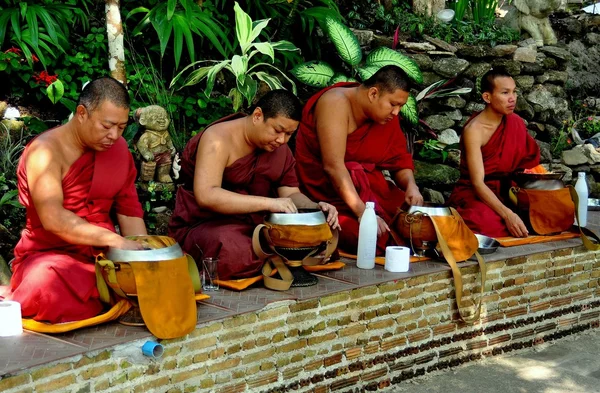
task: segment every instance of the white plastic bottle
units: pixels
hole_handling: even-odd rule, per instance
[[[375,260],[377,240],[377,231],[378,227],[377,223],[377,219],[374,208],[374,202],[366,202],[366,208],[361,218],[359,229],[358,247],[357,256],[357,267],[364,269],[373,269],[375,265]]]
[[[588,194],[588,188],[586,180],[586,172],[578,172],[578,178],[574,187],[577,193],[579,201],[579,210],[578,208],[579,216],[579,226],[584,228],[587,224]]]

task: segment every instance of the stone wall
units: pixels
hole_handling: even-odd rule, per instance
[[[343,292],[312,300],[277,302],[262,310],[198,326],[195,331],[182,339],[161,341],[166,351],[160,360],[150,360],[140,355],[141,341],[23,371],[0,380],[0,391],[7,393],[26,392],[165,392],[174,393],[204,391],[231,392],[269,392],[392,391],[405,380],[482,358],[533,346],[600,325],[600,253],[587,252],[581,247],[513,258],[489,263],[483,317],[480,323],[471,327],[458,320],[450,272],[426,275]],[[463,267],[466,294],[477,292],[477,267]]]
[[[567,172],[565,180],[572,181],[572,170],[589,172],[590,190],[593,196],[600,196],[600,183],[596,187],[595,180],[600,181],[600,154],[594,149],[577,148],[575,152],[563,156],[557,151],[553,160],[554,143],[566,124],[574,119],[573,106],[574,100],[583,100],[600,112],[600,89],[600,36],[599,32],[600,16],[582,15],[555,17],[552,22],[559,39],[558,45],[537,48],[533,39],[526,39],[513,45],[500,45],[496,46],[451,44],[426,36],[426,42],[400,42],[400,50],[416,61],[423,72],[424,82],[414,93],[441,79],[456,78],[454,83],[447,87],[471,87],[471,93],[457,97],[422,100],[419,105],[421,119],[428,123],[438,136],[438,140],[447,143],[456,143],[462,127],[471,114],[484,108],[477,82],[480,77],[492,67],[503,66],[515,79],[519,92],[516,112],[525,119],[529,131],[537,140],[542,152],[542,163]],[[458,177],[457,167],[461,155],[454,153],[447,158],[447,167],[433,168],[426,163],[417,165],[417,182],[421,187],[449,191]],[[372,35],[359,35],[364,45],[373,47],[386,44],[385,40]],[[422,134],[418,138],[430,138]]]

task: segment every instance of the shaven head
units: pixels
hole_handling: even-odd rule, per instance
[[[393,65],[388,65],[381,68],[367,80],[363,82],[363,86],[367,88],[375,87],[383,93],[392,93],[398,90],[409,92],[411,85],[410,80],[406,73],[400,67]]]
[[[117,80],[111,77],[103,77],[89,82],[84,88],[79,98],[78,105],[82,105],[90,112],[95,111],[103,102],[107,101],[120,108],[129,109],[130,105],[129,95],[124,85]]]
[[[274,118],[280,116],[296,121],[300,121],[302,114],[302,105],[297,97],[289,91],[284,89],[277,89],[270,91],[260,98],[255,107],[261,109],[265,121],[271,118]]]
[[[495,87],[495,80],[498,78],[513,78],[505,69],[501,67],[497,67],[492,69],[482,76],[480,85],[481,89],[481,93],[493,93]]]

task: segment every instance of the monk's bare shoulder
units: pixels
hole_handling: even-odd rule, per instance
[[[350,117],[351,111],[351,103],[346,93],[347,88],[333,88],[322,95],[317,102],[315,109],[316,112],[325,116],[338,118],[343,117]],[[331,109],[335,107],[335,111]]]
[[[37,167],[37,168],[62,167],[65,162],[63,143],[61,139],[61,135],[60,128],[56,128],[43,133],[33,140],[27,148],[27,153],[26,164],[28,168]]]

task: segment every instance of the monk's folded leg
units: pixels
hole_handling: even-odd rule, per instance
[[[359,232],[359,222],[355,217],[341,214],[338,216],[340,225],[342,229],[339,233],[339,237],[338,246],[340,250],[352,254],[356,254],[357,252]],[[386,233],[377,238],[377,246],[376,255],[385,255],[385,249],[390,235]]]
[[[261,274],[262,263],[253,252],[252,245],[252,236],[255,226],[232,218],[224,219],[206,222],[195,227],[188,232],[182,245],[183,250],[192,256],[197,262],[201,264],[201,256],[219,258],[218,272],[220,280],[254,277]]]
[[[457,206],[456,209],[470,229],[475,233],[477,233],[492,237],[498,237],[511,236],[502,217],[496,213],[496,212],[483,202],[476,200],[471,200],[468,202],[461,206]]]
[[[60,323],[88,319],[101,313],[103,309],[96,286],[94,264],[83,260],[72,254],[46,252],[34,254],[20,261],[14,268],[14,272],[11,282],[11,292],[7,298],[21,303],[23,317],[53,323]]]

